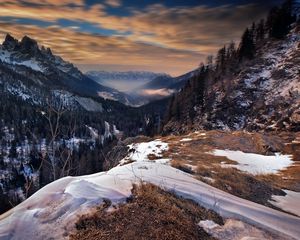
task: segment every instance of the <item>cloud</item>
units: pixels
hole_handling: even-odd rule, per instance
[[[115,7],[120,7],[122,4],[120,0],[106,0],[105,3],[110,6]]]
[[[139,70],[142,69],[151,71],[166,72],[170,72],[176,75],[194,68],[199,59],[203,57],[201,54],[173,49],[167,49],[147,44],[135,42],[125,38],[121,37],[94,35],[85,33],[79,33],[70,28],[68,29],[62,29],[56,26],[44,27],[43,28],[31,25],[26,26],[22,25],[3,23],[0,22],[0,38],[4,39],[6,33],[12,33],[16,38],[21,39],[23,35],[34,36],[41,46],[43,45],[52,49],[54,53],[60,55],[65,59],[81,66],[85,70],[89,70],[86,65],[92,65],[98,69],[106,69],[112,66],[116,66],[110,70],[123,69]]]
[[[140,92],[141,95],[148,96],[159,96],[163,97],[168,96],[174,93],[174,90],[170,89],[163,88],[161,89],[145,89]]]
[[[7,17],[14,19],[27,19],[47,22],[48,27],[41,27],[37,25],[22,25],[18,22],[1,22],[1,33],[9,32],[20,37],[25,34],[38,39],[43,44],[51,47],[58,54],[80,65],[94,64],[105,65],[133,66],[158,69],[156,71],[171,71],[174,75],[181,71],[186,71],[197,67],[198,63],[204,60],[206,55],[214,53],[224,44],[232,40],[237,41],[245,27],[255,20],[260,20],[265,14],[268,8],[263,4],[233,5],[223,5],[216,7],[210,7],[202,5],[191,7],[167,7],[161,4],[150,5],[144,9],[133,9],[129,16],[119,16],[107,14],[107,5],[116,7],[122,4],[117,0],[106,0],[103,5],[98,3],[87,7],[84,0],[46,0],[42,1],[32,0],[15,1],[9,0],[4,0],[0,9],[0,18]],[[114,32],[109,36],[105,36],[83,33],[80,27],[82,23],[89,24],[98,30],[108,30]],[[63,18],[72,22],[72,26],[64,27],[60,22]]]

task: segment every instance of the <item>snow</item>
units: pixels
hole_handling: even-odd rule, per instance
[[[205,177],[202,176],[200,177],[208,182],[213,183],[215,182],[215,179],[209,177]]]
[[[66,107],[71,108],[78,105],[78,104],[84,109],[87,111],[94,112],[101,112],[103,111],[103,107],[101,103],[97,102],[94,100],[90,98],[81,97],[70,92],[62,90],[53,90],[53,95],[54,93],[55,97],[59,98],[62,102],[65,108]]]
[[[86,125],[87,128],[89,129],[91,137],[93,138],[91,139],[98,139],[99,138],[99,134],[97,129],[91,127]]]
[[[282,155],[277,153],[273,156],[267,156],[258,154],[250,153],[245,153],[241,151],[222,150],[218,150],[208,153],[217,156],[223,156],[238,163],[237,165],[231,164],[223,164],[224,167],[233,167],[238,169],[255,175],[260,174],[275,174],[279,171],[285,169],[293,164],[292,157],[291,155]]]
[[[181,142],[188,142],[194,140],[190,138],[184,138],[179,141]]]
[[[14,62],[14,64],[21,65],[23,65],[32,69],[36,71],[43,72],[43,70],[35,60],[26,60],[28,61],[18,62]]]
[[[221,226],[210,220],[206,220],[200,221],[198,225],[203,228],[206,232],[213,236],[214,238],[222,240],[251,240],[270,239],[274,239],[271,235],[267,233],[260,229],[256,228],[255,227],[240,221],[233,219],[227,219],[224,225],[222,226]],[[282,239],[284,238],[279,238]]]
[[[288,190],[284,190],[284,191],[286,194],[285,196],[281,196],[273,195],[272,198],[273,199],[269,202],[273,205],[286,211],[297,215],[300,216],[300,192],[296,192]]]
[[[6,50],[0,50],[0,60],[9,64],[18,65],[22,65],[30,68],[36,71],[43,72],[44,70],[39,66],[38,62],[34,59],[32,59],[24,61],[16,61],[12,59],[12,57],[11,52],[10,52]]]
[[[117,101],[117,100],[112,93],[108,92],[100,91],[102,92],[98,92],[98,96],[99,96],[105,99],[106,101],[106,99],[111,100]]]
[[[214,221],[210,220],[203,220],[199,222],[198,225],[203,228],[203,229],[207,231],[210,230],[214,229],[215,228],[220,226],[220,225],[215,223]]]
[[[93,112],[103,112],[103,108],[102,104],[97,102],[94,100],[90,98],[81,97],[77,96],[75,96],[74,99],[82,106],[85,110]]]
[[[251,225],[271,231],[282,236],[297,239],[300,235],[300,218],[237,197],[208,185],[196,179],[191,175],[165,164],[149,160],[147,155],[152,154],[162,158],[162,152],[168,150],[168,144],[159,139],[144,143],[131,144],[128,156],[122,160],[131,159],[135,161],[125,165],[119,165],[106,172],[77,177],[65,177],[49,184],[37,192],[29,198],[8,212],[0,216],[0,239],[68,239],[68,234],[74,229],[75,223],[81,215],[87,214],[100,204],[105,199],[110,199],[113,204],[124,203],[131,194],[132,185],[147,182],[154,184],[168,191],[172,191],[179,196],[196,201],[202,206],[217,211],[222,217],[230,219],[218,232],[219,236],[237,233],[238,238],[226,238],[230,239],[241,239],[245,237],[261,237],[258,239],[265,239],[264,230],[258,230],[261,235],[257,234],[257,229]],[[220,229],[210,222],[201,222],[209,230]]]
[[[152,161],[149,159],[149,155],[153,155],[157,158],[161,158],[155,161],[162,163],[166,163],[170,161],[170,159],[162,159],[162,154],[163,152],[169,150],[168,143],[162,142],[162,141],[158,139],[153,141],[147,142],[137,143],[128,145],[130,154],[119,163],[123,164],[129,161]]]
[[[149,182],[159,186],[167,190],[174,191],[177,195],[194,200],[203,206],[215,210],[224,217],[233,218],[253,224],[267,229],[277,233],[280,232],[290,237],[296,238],[300,236],[300,218],[242,199],[212,187],[196,179],[192,176],[170,166],[148,161],[146,162],[138,161],[125,165],[116,167],[107,172],[103,172],[96,174],[78,177],[67,177],[56,181],[44,187],[28,199],[10,211],[0,217],[0,239],[67,239],[66,233],[74,229],[74,224],[80,214],[86,214],[106,198],[110,199],[114,203],[119,203],[123,202],[131,195],[132,183]]]

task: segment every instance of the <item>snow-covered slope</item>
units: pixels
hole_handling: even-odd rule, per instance
[[[175,192],[178,195],[188,199],[192,199],[207,208],[213,209],[223,217],[237,219],[263,229],[265,229],[279,235],[283,239],[299,239],[300,235],[300,218],[281,212],[266,207],[231,195],[208,185],[194,178],[190,175],[168,165],[149,160],[144,155],[150,151],[140,151],[141,158],[136,161],[126,165],[120,165],[106,172],[80,177],[67,177],[56,181],[48,185],[36,193],[28,199],[10,211],[0,216],[0,239],[67,239],[69,234],[74,228],[74,224],[80,215],[86,214],[105,199],[110,199],[114,204],[124,202],[131,194],[132,183],[150,182],[167,190]],[[138,144],[134,145],[134,149],[145,150],[149,149],[159,157],[160,152],[168,148],[166,144],[161,145],[160,140],[141,145]],[[252,237],[248,235],[243,237]]]

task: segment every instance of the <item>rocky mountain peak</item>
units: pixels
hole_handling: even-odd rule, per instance
[[[9,34],[7,34],[4,41],[2,45],[7,49],[14,49],[18,44],[18,40],[13,37]]]
[[[52,58],[50,57],[54,57],[52,52],[50,48],[49,47],[47,48],[43,46],[41,48],[41,52],[43,55],[47,55],[45,56]]]
[[[27,53],[33,53],[31,52],[35,53],[39,52],[39,49],[37,41],[27,36],[24,36],[21,41],[20,44],[20,48],[22,52]]]

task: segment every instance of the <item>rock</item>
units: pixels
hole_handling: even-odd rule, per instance
[[[4,44],[2,44],[5,49],[9,50],[13,50],[18,44],[18,40],[13,37],[9,34],[7,34],[3,43]]]

